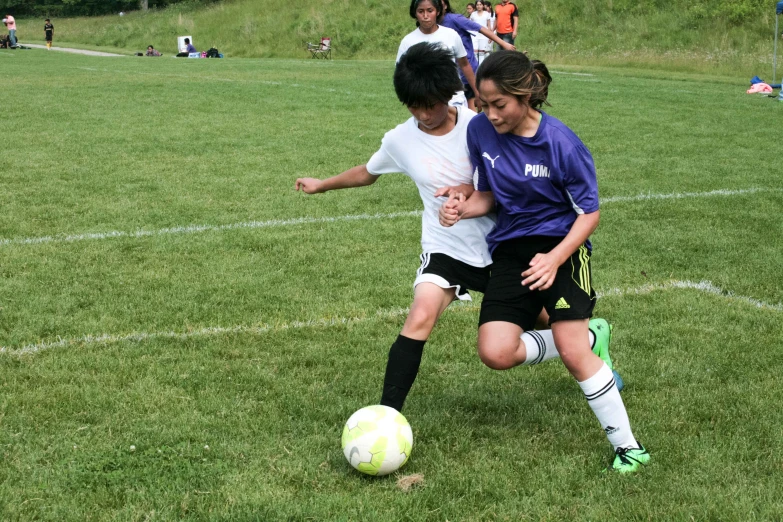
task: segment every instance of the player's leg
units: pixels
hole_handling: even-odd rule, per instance
[[[423,353],[424,345],[441,314],[456,297],[455,288],[442,288],[433,283],[424,282],[417,285],[414,291],[414,299],[402,330],[390,349],[385,374],[381,404],[401,411],[408,394],[417,376]]]
[[[478,353],[481,360],[490,368],[502,370],[525,364],[530,365],[540,363],[558,356],[551,329],[533,330],[534,326],[547,318],[546,314],[541,318],[543,305],[536,292],[531,292],[521,284],[522,279],[521,275],[531,258],[520,252],[515,243],[500,244],[493,254],[493,264],[490,278],[481,308],[478,338]]]
[[[414,285],[414,300],[402,331],[389,352],[381,404],[390,406],[400,411],[416,377],[421,360],[424,345],[439,317],[452,301],[456,299],[470,301],[471,297],[468,290],[485,291],[490,272],[489,267],[474,267],[442,253],[424,253],[421,257],[421,262]]]
[[[541,292],[552,324],[552,330],[559,354],[565,366],[576,379],[589,404],[616,453],[612,468],[622,472],[636,471],[640,465],[649,461],[649,455],[635,439],[613,372],[609,365],[593,351],[598,336],[607,337],[602,331],[592,335],[588,325],[595,303],[595,293],[591,284],[590,253],[583,247],[559,268],[553,287]]]
[[[467,100],[468,106],[471,110],[475,112],[476,110],[475,94],[469,84],[463,84],[465,96]]]
[[[588,339],[588,319],[559,321],[553,323],[552,330],[561,358],[571,374],[575,377],[589,404],[616,453],[611,469],[621,472],[632,472],[637,470],[641,464],[649,462],[649,454],[635,438],[632,432],[629,419],[611,369],[602,359],[592,352]]]

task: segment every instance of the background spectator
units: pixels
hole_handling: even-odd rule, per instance
[[[515,50],[513,45],[503,41],[486,28],[453,12],[450,6],[449,0],[442,0],[444,11],[439,20],[440,24],[457,32],[463,43],[467,51],[467,58],[474,74],[478,68],[478,62],[474,52],[471,33],[475,34],[479,33],[493,40],[506,50]],[[466,76],[461,71],[461,77],[465,87],[465,96],[468,102],[468,107],[473,110],[476,110],[475,96],[475,90]]]
[[[3,19],[3,22],[6,26],[9,32],[9,36],[10,42],[11,47],[15,47],[17,44],[16,29],[16,25],[14,17],[9,14]]]
[[[47,50],[51,50],[52,44],[53,39],[54,27],[51,23],[50,19],[46,19],[44,28],[45,34],[45,38]]]
[[[189,38],[185,38],[184,42],[186,46],[182,51],[175,56],[180,57],[187,57],[191,53],[196,53],[198,52],[195,47],[191,44],[191,42]]]
[[[471,20],[484,27],[491,32],[494,30],[494,21],[489,13],[485,9],[485,3],[481,0],[476,1],[476,11],[470,17]],[[474,49],[479,66],[485,57],[492,51],[492,43],[487,37],[479,32],[474,39]]]
[[[518,34],[518,10],[516,5],[508,0],[502,0],[501,3],[495,6],[496,26],[497,35],[504,41],[513,44]]]

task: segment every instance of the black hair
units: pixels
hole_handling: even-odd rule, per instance
[[[445,13],[444,8],[442,0],[427,0],[432,3],[436,10],[436,18],[438,19]],[[412,0],[410,7],[410,14],[411,18],[416,19],[416,11],[420,3],[425,0]]]
[[[47,18],[47,19],[44,20],[47,22],[49,22],[51,20]]]
[[[447,13],[453,13],[453,11],[450,5],[450,1],[448,0],[442,0],[442,1],[444,8],[443,13],[444,15]]]
[[[191,43],[189,38],[185,38],[184,41],[187,44]]]
[[[448,103],[456,92],[464,90],[457,71],[452,53],[438,44],[427,42],[423,42],[410,47],[401,57],[396,66],[393,78],[395,91],[399,100],[408,107],[431,107],[438,103]]]
[[[148,48],[150,48],[154,49],[155,48],[151,45],[149,45]]]
[[[476,85],[479,90],[481,81],[486,80],[491,80],[500,92],[507,95],[515,96],[522,102],[536,109],[545,104],[550,105],[547,100],[549,86],[552,79],[545,64],[537,60],[530,60],[525,54],[515,51],[502,50],[491,54],[482,62],[476,74]]]

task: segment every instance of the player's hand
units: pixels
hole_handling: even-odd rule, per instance
[[[512,44],[504,41],[502,47],[506,50],[515,51],[516,49],[515,45]],[[516,34],[512,37],[516,38]]]
[[[462,212],[461,206],[465,200],[465,196],[460,193],[456,193],[450,196],[448,200],[444,202],[439,210],[439,221],[442,226],[446,227],[450,227],[457,223],[460,220]]]
[[[530,290],[545,290],[550,288],[554,282],[559,267],[562,263],[551,253],[539,253],[529,262],[530,268],[525,271],[521,274],[523,278],[522,285],[528,286]]]
[[[480,98],[479,99],[477,92],[476,95],[474,99],[476,110],[476,112],[480,112],[482,108],[482,104]]]
[[[464,192],[465,187],[461,186],[445,186],[445,187],[438,188],[434,194],[434,197],[450,197],[455,196],[458,194],[462,194],[465,199],[470,196]]]
[[[313,194],[320,193],[324,192],[322,185],[322,180],[317,179],[313,178],[298,178],[295,183],[295,190],[300,191],[300,190],[308,194]]]

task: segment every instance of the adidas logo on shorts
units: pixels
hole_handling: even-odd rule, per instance
[[[563,297],[562,297],[556,302],[555,309],[569,309],[570,307],[571,306],[567,303]]]

